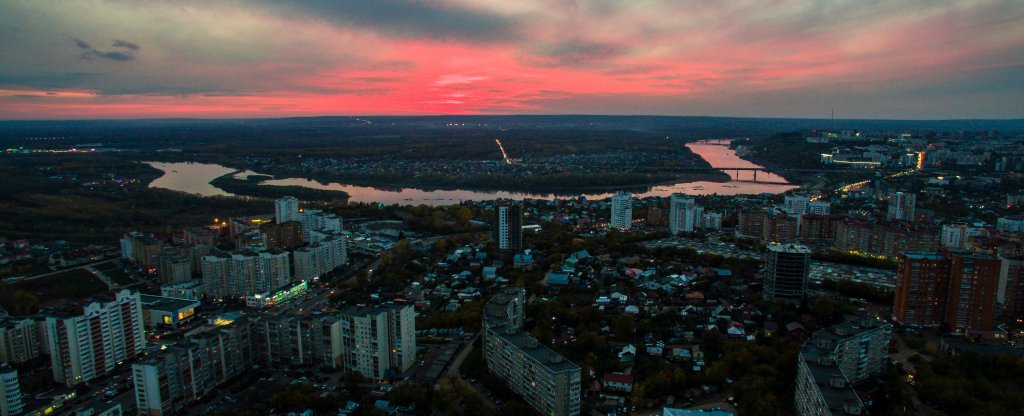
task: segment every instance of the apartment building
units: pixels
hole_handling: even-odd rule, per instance
[[[47,341],[50,345],[53,380],[70,386],[91,380],[110,373],[117,366],[140,355],[145,345],[142,310],[139,292],[123,290],[109,298],[92,302],[74,310],[67,310],[47,316],[45,322]]]
[[[492,297],[485,307],[483,315],[484,338],[483,342],[485,359],[489,371],[505,380],[508,386],[539,412],[546,415],[575,416],[580,414],[580,368],[554,351],[540,344],[538,340],[521,331],[524,316],[525,290],[521,288],[507,288]]]

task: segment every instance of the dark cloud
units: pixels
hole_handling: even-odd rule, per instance
[[[30,74],[4,74],[0,73],[0,86],[27,86],[44,90],[82,87],[97,81],[101,76],[100,74],[91,72],[37,72]]]
[[[136,58],[135,53],[139,46],[132,43],[120,40],[115,40],[111,46],[128,49],[128,51],[103,51],[95,49],[89,43],[77,38],[73,38],[74,43],[78,48],[87,50],[79,56],[83,59],[99,58],[122,62],[132,61]]]
[[[99,51],[94,49],[82,54],[82,59],[89,59],[96,57],[117,61],[131,61],[135,59],[135,55],[129,52],[111,51]]]
[[[134,51],[140,49],[140,46],[137,44],[118,39],[115,39],[112,46],[116,48],[125,48]]]
[[[454,39],[476,42],[512,41],[520,38],[517,22],[502,16],[456,6],[432,4],[424,1],[410,0],[305,0],[288,2],[269,2],[270,7],[277,7],[323,19],[339,24],[355,26],[378,31],[382,34],[410,38]]]
[[[529,58],[532,65],[563,67],[568,66],[589,66],[605,64],[610,60],[625,53],[629,49],[622,45],[608,43],[581,41],[567,41],[563,42],[549,42],[543,43],[532,49],[535,55]]]

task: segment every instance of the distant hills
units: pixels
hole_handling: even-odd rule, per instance
[[[769,118],[678,116],[533,115],[486,116],[453,115],[449,116],[349,116],[237,119],[153,119],[131,120],[52,120],[0,121],[0,142],[17,142],[34,137],[64,136],[74,141],[145,142],[158,138],[162,141],[200,138],[261,136],[286,138],[293,133],[308,137],[323,134],[335,135],[341,132],[358,136],[383,135],[398,135],[415,130],[444,129],[483,132],[507,129],[599,130],[603,131],[616,130],[670,135],[678,139],[736,136],[762,136],[776,133],[818,129],[857,130],[868,132],[968,132],[997,131],[1006,135],[1024,134],[1024,119],[998,120],[901,120]]]

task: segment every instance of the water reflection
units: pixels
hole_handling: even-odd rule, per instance
[[[364,203],[447,205],[471,200],[476,201],[503,198],[522,199],[526,198],[541,199],[551,199],[568,196],[563,194],[464,190],[428,190],[412,188],[390,189],[335,183],[322,183],[302,178],[288,178],[264,181],[260,184],[283,186],[300,186],[314,189],[343,191],[350,195],[350,201]],[[738,179],[735,171],[725,171],[735,180],[723,183],[703,181],[654,186],[634,192],[634,197],[666,196],[679,192],[695,195],[706,195],[710,194],[727,195],[770,193],[781,193],[796,187],[792,185],[771,184],[735,181],[753,179],[753,172],[740,170]],[[165,171],[165,175],[153,182],[152,186],[209,196],[230,194],[209,184],[215,178],[235,170],[214,164],[149,162],[152,166]],[[752,168],[761,167],[737,156],[734,151],[726,146],[709,144],[688,144],[691,150],[705,159],[714,167]],[[758,172],[758,180],[774,182],[785,182],[784,178],[764,172]],[[571,196],[583,195],[589,199],[601,199],[610,197],[613,192],[584,193]],[[240,177],[257,173],[247,171],[236,174]]]

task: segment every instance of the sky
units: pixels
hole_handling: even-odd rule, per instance
[[[345,115],[513,114],[624,114],[828,118],[834,109],[836,118],[926,119],[971,118],[1024,118],[1024,0],[712,0],[592,0],[175,0],[0,0],[0,119],[65,119],[190,117],[213,118]]]

